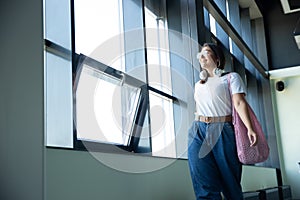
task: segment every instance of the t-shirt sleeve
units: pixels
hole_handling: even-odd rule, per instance
[[[232,74],[231,72],[230,82],[232,94],[241,93],[247,94],[246,93],[246,91],[244,83],[241,78],[239,74],[235,72],[233,72]]]

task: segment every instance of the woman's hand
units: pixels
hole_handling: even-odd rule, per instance
[[[256,145],[258,141],[257,134],[252,130],[248,130],[248,137],[250,142],[250,146],[255,146]]]

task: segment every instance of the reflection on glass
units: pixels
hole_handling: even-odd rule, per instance
[[[81,140],[108,143],[113,144],[128,145],[130,137],[132,133],[134,119],[135,117],[140,95],[140,89],[122,82],[122,80],[115,78],[93,68],[84,65],[81,72],[80,77],[78,80],[76,92],[76,118],[77,138]]]

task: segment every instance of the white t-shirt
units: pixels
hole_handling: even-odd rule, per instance
[[[213,117],[220,116],[224,116],[231,115],[232,109],[230,91],[228,87],[228,82],[227,78],[228,74],[220,77],[214,76],[216,77],[209,77],[205,84],[196,83],[195,86],[194,98],[196,103],[196,115]],[[230,75],[230,82],[232,94],[241,93],[246,93],[245,87],[243,82],[238,73],[232,72]]]

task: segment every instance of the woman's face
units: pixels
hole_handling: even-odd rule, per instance
[[[201,50],[199,58],[199,61],[201,65],[201,67],[206,68],[206,69],[218,67],[216,66],[215,57],[215,56],[213,52],[209,46],[204,46]]]

